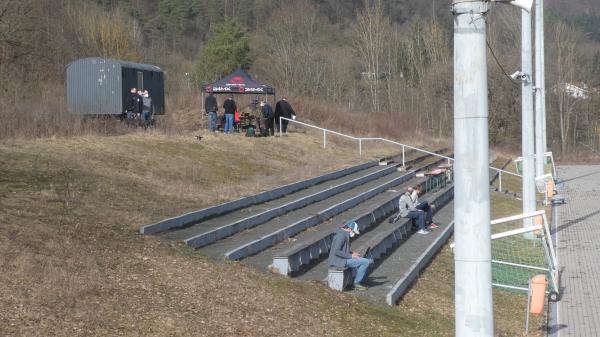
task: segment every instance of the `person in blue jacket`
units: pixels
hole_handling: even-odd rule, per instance
[[[261,111],[265,127],[264,126],[265,133],[263,133],[267,136],[272,136],[275,134],[274,129],[274,113],[272,108],[269,103],[265,101],[261,101],[260,105],[261,107]]]
[[[237,108],[235,101],[233,99],[233,95],[230,95],[225,101],[223,105],[224,110],[226,119],[225,120],[224,133],[232,133],[234,129],[234,115]]]
[[[360,234],[356,222],[350,222],[336,229],[333,239],[328,259],[329,265],[333,267],[344,268],[344,267],[356,269],[356,273],[354,279],[352,287],[353,290],[364,290],[369,289],[362,283],[368,268],[373,262],[374,260],[361,257],[360,253],[352,252],[350,248],[350,238],[356,235]]]

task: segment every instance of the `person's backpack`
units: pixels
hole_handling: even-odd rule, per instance
[[[255,131],[253,127],[248,127],[246,131],[246,137],[255,137]]]

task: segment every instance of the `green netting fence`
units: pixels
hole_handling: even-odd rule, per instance
[[[526,293],[528,288],[528,282],[531,277],[540,274],[546,274],[549,281],[549,291],[557,291],[556,268],[556,263],[545,216],[543,211],[538,211],[532,216],[523,215],[496,220],[492,222],[492,279],[495,286],[512,291]],[[541,224],[535,225],[534,220],[535,215],[543,220]],[[524,221],[529,221],[533,227],[524,228]]]

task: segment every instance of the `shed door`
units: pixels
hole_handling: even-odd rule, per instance
[[[139,71],[137,73],[137,88],[141,90],[144,90],[144,83],[143,76],[143,72]]]

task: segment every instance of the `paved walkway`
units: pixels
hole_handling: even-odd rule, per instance
[[[563,291],[562,299],[558,305],[558,337],[576,336],[587,337],[600,336],[600,165],[593,166],[563,166],[558,168],[558,175],[560,180],[565,181],[565,190],[559,193],[565,196],[568,204],[558,206],[557,219],[557,252],[559,265],[562,269],[561,284]]]

